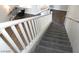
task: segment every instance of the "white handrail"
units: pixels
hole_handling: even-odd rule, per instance
[[[28,53],[28,50],[33,49],[30,47],[35,46],[33,45],[37,42],[35,41],[39,39],[36,38],[41,36],[39,35],[43,35],[40,33],[43,33],[48,26],[52,21],[52,17],[50,13],[49,14],[37,16],[32,17],[28,18],[21,19],[12,21],[4,22],[5,23],[0,23],[0,37],[4,40],[2,41],[6,41],[5,44],[9,46],[11,48],[12,52],[18,52],[27,51]],[[20,45],[18,45],[19,42]],[[13,34],[14,32],[14,36]]]
[[[47,9],[44,9],[40,11],[37,12],[36,15],[49,10],[49,8],[45,8]],[[31,12],[30,14],[32,14]],[[28,12],[27,11],[27,13],[28,13]]]
[[[47,7],[46,9],[39,11],[38,14],[49,10],[48,9]]]
[[[14,21],[7,21],[7,22],[0,23],[0,29],[5,28],[10,26],[18,24],[18,23],[21,23],[26,21],[29,21],[36,18],[42,17],[47,15],[39,15],[39,16],[29,17],[29,18],[23,18],[24,19],[14,20]],[[48,14],[47,14],[48,15]]]

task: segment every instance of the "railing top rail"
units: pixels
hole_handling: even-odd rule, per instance
[[[79,21],[74,19],[70,17],[65,17],[75,22],[79,23]]]
[[[46,9],[39,11],[38,14],[43,12],[49,10],[47,7]]]
[[[41,15],[32,17],[20,19],[19,20],[9,21],[1,23],[0,24],[0,29],[1,29],[14,25],[27,21],[32,20],[36,18],[42,17],[50,14],[49,12],[49,14]]]

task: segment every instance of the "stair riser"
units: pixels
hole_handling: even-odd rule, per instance
[[[67,34],[67,33],[63,31],[53,30],[49,30],[46,32],[54,32],[58,33]]]
[[[72,52],[72,48],[65,48],[64,46],[62,47],[63,46],[54,45],[51,43],[42,42],[38,45],[42,45],[45,46],[49,48],[53,48],[65,51]]]
[[[42,47],[39,46],[36,50],[36,53],[40,53],[38,52],[43,53],[65,53],[61,51],[62,52],[54,50],[52,49],[53,50]]]
[[[50,38],[46,37],[48,38],[45,37],[41,38],[45,41],[51,42],[60,43],[60,45],[62,41],[65,45],[66,42],[66,44],[70,44],[70,42],[59,39],[54,38]]]
[[[65,37],[57,35],[45,34],[45,36],[52,37],[63,39],[65,39],[69,40],[68,37]]]
[[[52,32],[54,33],[48,32],[44,34],[56,35],[62,36],[65,37],[69,37],[65,34],[59,33]]]

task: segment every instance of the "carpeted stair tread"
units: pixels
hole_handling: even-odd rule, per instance
[[[44,36],[52,37],[61,39],[65,39],[69,40],[68,37],[64,37],[59,35],[57,35],[45,34]]]
[[[71,47],[63,46],[59,44],[56,44],[51,42],[45,41],[41,41],[39,45],[45,46],[49,48],[52,48],[60,50],[72,52],[71,48],[72,49]]]
[[[65,51],[57,49],[51,48],[47,48],[49,47],[39,45],[36,49],[35,53],[69,53],[69,51]]]
[[[63,36],[64,37],[68,37],[67,34],[58,33],[56,32],[57,33],[53,32],[48,32],[44,34],[56,35]]]
[[[70,42],[63,39],[63,40],[55,38],[47,37],[42,37],[42,41],[43,40],[51,42],[60,43],[61,44],[70,45]]]
[[[66,31],[64,31],[57,29],[47,29],[47,32],[56,32],[60,33],[67,34]]]
[[[34,52],[39,53],[72,53],[73,51],[72,50],[71,43],[70,42],[67,34],[64,26],[56,25],[58,24],[51,23],[51,24],[46,31],[42,37],[39,43],[36,47],[34,51]]]

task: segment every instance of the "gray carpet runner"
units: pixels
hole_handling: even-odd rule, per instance
[[[52,23],[42,37],[41,41],[40,42],[36,47],[34,51],[34,53],[72,53],[72,48],[70,43],[65,29],[64,26],[60,26],[56,24]]]

